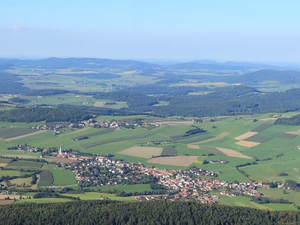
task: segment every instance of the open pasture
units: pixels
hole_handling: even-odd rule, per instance
[[[210,146],[202,146],[200,147],[204,149],[210,153],[217,155],[227,155],[225,153],[219,150],[218,149],[218,148]]]
[[[174,156],[170,157],[161,157],[155,158],[148,160],[149,163],[160,164],[166,165],[181,166],[190,166],[196,159],[197,161],[198,156]]]
[[[27,128],[0,128],[0,138],[3,139],[10,139],[25,135],[37,132],[38,131],[33,129]]]
[[[161,120],[163,121],[152,122],[148,124],[160,126],[167,125],[171,126],[174,125],[192,125],[193,123],[193,121],[189,120],[168,120],[170,121],[166,120]]]
[[[17,178],[10,180],[10,183],[14,185],[23,185],[25,184],[27,186],[31,186],[32,177],[27,177],[29,178]]]
[[[201,148],[197,145],[191,144],[187,144],[187,147],[190,149],[199,149]]]
[[[300,129],[299,129],[295,131],[290,131],[285,133],[288,133],[296,135],[300,135]]]
[[[86,134],[86,135],[77,136],[72,138],[72,140],[77,141],[89,138],[95,136],[108,133],[112,132],[116,129],[112,128],[104,128],[96,132]]]
[[[53,178],[54,180],[52,184],[54,186],[62,186],[75,185],[77,184],[76,180],[75,175],[72,171],[68,170],[54,169],[52,171]]]
[[[0,177],[5,176],[20,176],[21,174],[21,172],[20,171],[12,170],[0,170]]]
[[[175,142],[186,143],[186,144],[189,143],[199,142],[207,140],[214,138],[215,137],[209,134],[196,134],[198,135],[193,135],[186,137],[179,138],[174,140]]]
[[[262,143],[257,142],[247,141],[240,141],[235,143],[238,145],[243,146],[248,148],[252,148],[261,144]]]
[[[268,123],[264,123],[251,130],[253,132],[260,132],[265,130],[272,126],[274,124]]]
[[[279,134],[278,137],[280,138],[289,139],[293,139],[293,138],[297,137],[297,135],[289,133],[281,133],[283,134]]]
[[[14,161],[9,163],[6,167],[6,168],[15,169],[19,169],[21,168],[25,169],[29,169],[34,170],[39,169],[41,168],[43,164],[38,162],[30,161],[26,161],[20,160],[18,161]]]
[[[230,157],[243,158],[247,159],[251,159],[251,157],[249,156],[247,156],[237,151],[235,151],[231,149],[221,148],[217,147],[217,151],[218,150],[225,154],[226,156]]]
[[[193,144],[204,144],[210,142],[217,141],[224,138],[230,134],[231,133],[225,132],[223,132],[219,134],[214,137],[213,137],[209,139],[202,140],[191,143]]]
[[[161,155],[163,150],[162,148],[152,147],[145,147],[135,146],[118,152],[120,154],[126,155],[143,158],[151,158],[153,156],[157,156]]]
[[[241,135],[234,138],[235,139],[241,141],[251,137],[258,134],[258,132],[254,132],[251,131],[247,132]]]
[[[177,151],[175,147],[171,146],[166,146],[168,147],[164,147],[162,152],[161,155],[168,156],[175,156],[177,155]]]
[[[136,139],[145,138],[153,134],[153,132],[149,131],[138,135],[132,136],[123,137],[110,139],[106,140],[99,141],[91,143],[84,145],[82,146],[85,148],[89,148],[94,147],[100,145],[108,144],[110,143],[119,142],[127,140],[131,140]]]
[[[245,141],[254,142],[262,143],[266,142],[271,139],[271,138],[264,136],[259,135],[255,135],[250,137],[246,139],[245,140]]]

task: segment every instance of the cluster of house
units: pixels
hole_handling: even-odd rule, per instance
[[[146,177],[152,177],[156,178],[158,184],[168,191],[165,196],[155,196],[149,197],[137,196],[136,199],[140,201],[149,200],[157,200],[161,199],[172,200],[184,200],[188,201],[192,199],[197,202],[206,203],[215,203],[219,197],[210,195],[210,192],[220,190],[220,195],[235,196],[237,195],[262,196],[264,195],[256,190],[259,188],[269,188],[269,185],[254,181],[236,183],[234,182],[222,181],[215,179],[220,172],[209,171],[195,167],[187,170],[171,170],[159,169],[145,166],[140,163],[131,163],[107,157],[94,157],[87,160],[78,161],[74,164],[66,164],[63,166],[67,169],[71,169],[76,175],[76,177],[80,186],[101,186],[127,184],[134,184]]]
[[[40,153],[44,154],[51,155],[55,156],[57,152],[57,149],[55,148],[42,148],[26,145],[28,144],[23,145],[19,144],[21,145],[12,146],[7,148],[7,150],[21,150],[32,153]]]
[[[46,130],[52,130],[55,134],[59,134],[63,132],[63,129],[74,128],[81,128],[89,126],[91,127],[102,128],[114,128],[118,129],[127,128],[133,128],[139,125],[137,124],[131,124],[128,122],[126,122],[118,120],[98,121],[94,119],[96,116],[94,115],[94,118],[86,120],[81,121],[77,123],[48,123],[44,125],[36,125],[30,128],[33,128],[31,129]]]

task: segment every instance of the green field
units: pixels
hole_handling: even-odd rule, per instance
[[[27,128],[0,128],[0,138],[5,139],[13,138],[16,137],[32,133],[38,131],[33,129]]]
[[[9,163],[6,167],[6,168],[11,169],[29,169],[33,170],[40,169],[43,165],[42,163],[31,161],[27,161],[19,160],[17,161],[13,161]]]
[[[112,190],[123,191],[128,193],[132,192],[136,192],[151,191],[150,185],[148,184],[135,184],[133,185],[123,185],[105,186],[100,186],[90,187],[86,188],[89,189],[97,191],[107,191]]]
[[[51,184],[54,186],[61,186],[76,185],[77,183],[75,178],[75,174],[72,171],[68,170],[53,169],[52,172],[54,180],[55,181]]]
[[[114,194],[103,193],[93,192],[87,192],[83,194],[64,194],[62,195],[67,196],[79,198],[82,200],[98,200],[103,197],[109,198],[110,200],[123,201],[134,201],[135,199],[135,197],[134,196],[126,197],[119,197]]]

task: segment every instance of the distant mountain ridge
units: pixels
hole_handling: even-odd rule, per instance
[[[35,60],[7,59],[0,58],[0,69],[10,66],[33,67],[37,67],[51,69],[63,69],[75,67],[95,69],[98,68],[110,68],[134,70],[142,70],[165,69],[174,69],[178,70],[187,69],[212,70],[251,70],[278,70],[295,69],[287,66],[278,66],[259,63],[245,62],[234,62],[236,61],[221,62],[210,60],[197,60],[181,63],[170,64],[168,63],[159,63],[159,64],[135,60],[115,60],[111,59],[91,58],[60,58],[52,57],[50,58]]]

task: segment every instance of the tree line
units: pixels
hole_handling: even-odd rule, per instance
[[[222,205],[213,205],[179,201],[171,202],[164,201],[134,202],[100,201],[73,201],[73,202],[50,204],[16,204],[0,206],[0,218],[1,224],[23,224],[21,225],[31,224],[110,224],[114,225],[119,224],[150,224],[168,224],[172,225],[187,224],[241,224],[245,225],[260,224],[268,225],[283,224],[299,224],[300,220],[300,213],[295,211],[269,211],[254,209],[243,207],[234,207]]]

